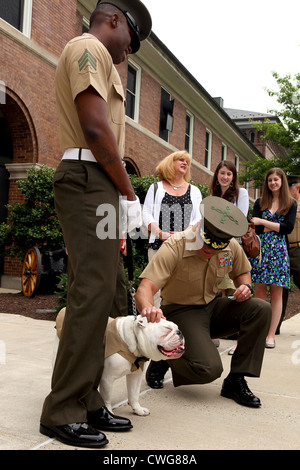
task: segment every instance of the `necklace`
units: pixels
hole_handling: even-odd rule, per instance
[[[169,184],[174,188],[172,189],[176,190],[181,187],[185,184],[185,180],[181,185],[173,186],[173,183],[172,185],[169,181]]]

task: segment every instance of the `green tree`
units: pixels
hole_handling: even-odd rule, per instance
[[[261,186],[268,169],[275,166],[282,168],[288,174],[300,174],[300,72],[292,77],[290,73],[282,77],[278,73],[273,72],[273,76],[277,83],[277,90],[266,89],[270,97],[276,97],[279,107],[278,109],[268,111],[279,118],[280,122],[272,123],[267,119],[262,122],[252,122],[257,130],[263,133],[263,139],[275,142],[288,152],[288,156],[280,155],[275,155],[271,160],[264,160],[259,157],[252,163],[248,162],[245,166],[245,171],[241,173],[240,178],[241,182],[249,181],[253,180],[255,188]]]
[[[54,198],[52,185],[53,175],[55,170],[44,165],[40,167],[32,167],[27,173],[27,178],[18,182],[18,187],[24,197],[24,203],[17,202],[7,205],[8,213],[8,218],[7,223],[0,224],[0,246],[6,246],[5,254],[12,257],[17,257],[22,261],[27,250],[33,246],[37,246],[41,252],[48,250],[54,250],[60,248],[64,245],[62,233],[54,205]]]

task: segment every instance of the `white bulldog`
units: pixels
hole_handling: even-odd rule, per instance
[[[183,355],[185,342],[182,334],[175,323],[162,319],[157,323],[148,323],[146,318],[139,315],[137,317],[131,316],[119,317],[115,319],[109,318],[105,336],[105,355],[104,368],[100,382],[100,391],[106,407],[112,412],[111,400],[113,383],[117,379],[126,375],[128,399],[128,403],[132,408],[133,412],[141,416],[145,416],[150,413],[148,409],[140,406],[139,401],[139,397],[142,379],[143,364],[149,360],[157,361],[175,359],[179,358]],[[65,313],[65,307],[59,313],[56,319],[56,324],[57,336],[55,350],[56,355],[58,343]]]

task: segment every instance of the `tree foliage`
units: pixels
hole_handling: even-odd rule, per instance
[[[262,132],[264,140],[273,141],[287,151],[288,156],[278,154],[269,160],[265,160],[259,157],[252,163],[248,162],[245,166],[245,171],[241,173],[240,178],[241,182],[254,180],[254,187],[260,187],[269,168],[276,167],[282,168],[286,174],[300,174],[300,73],[292,77],[289,73],[281,78],[278,73],[273,72],[273,76],[277,83],[277,90],[266,89],[270,97],[276,97],[279,107],[280,108],[268,111],[279,118],[280,122],[274,123],[267,119],[262,122],[257,122],[253,123],[257,130]]]

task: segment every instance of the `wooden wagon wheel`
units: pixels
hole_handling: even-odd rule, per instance
[[[33,297],[37,291],[39,287],[41,276],[41,255],[39,249],[36,247],[31,247],[27,252],[24,259],[22,271],[22,288],[23,294],[27,297]]]

